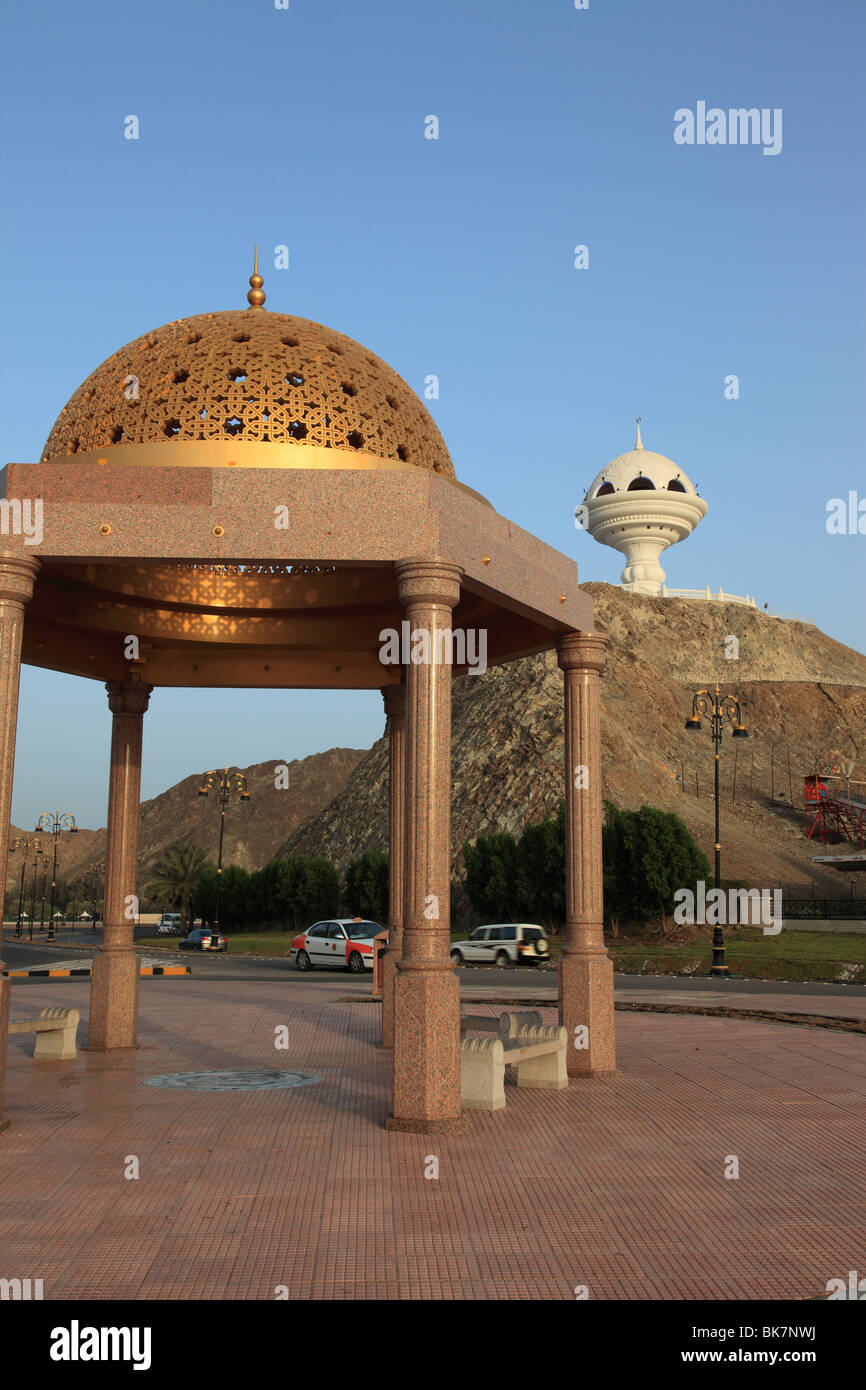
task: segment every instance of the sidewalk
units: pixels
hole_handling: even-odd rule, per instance
[[[12,1126],[0,1139],[2,1276],[43,1278],[46,1298],[269,1299],[284,1285],[292,1298],[573,1299],[576,1285],[587,1285],[590,1298],[810,1298],[824,1293],[827,1281],[863,1267],[866,1154],[866,1040],[856,1035],[709,1016],[621,1012],[617,1015],[619,1076],[554,1092],[521,1091],[509,1084],[505,1111],[473,1114],[465,1134],[430,1137],[387,1133],[389,1056],[376,1048],[379,1008],[366,1003],[311,1002],[300,982],[198,981],[194,978],[141,984],[141,1048],[109,1058],[84,1052],[73,1063],[33,1063],[31,1037],[10,1037],[6,1108]],[[163,1089],[142,1084],[149,1076],[240,1069],[298,1071],[321,1079],[293,1090],[209,1091]],[[87,982],[13,985],[13,1012],[54,1003],[88,1009]],[[289,1050],[275,1050],[275,1027],[288,1026]],[[739,1179],[724,1178],[732,1155],[739,1161]],[[131,1155],[138,1159],[140,1177],[127,1179]]]

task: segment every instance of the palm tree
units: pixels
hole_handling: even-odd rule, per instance
[[[149,896],[156,897],[173,905],[179,903],[182,921],[182,930],[187,931],[190,900],[198,885],[199,878],[208,861],[204,851],[187,842],[171,846],[152,867],[152,878],[144,890]]]

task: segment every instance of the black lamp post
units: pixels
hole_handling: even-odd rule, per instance
[[[97,910],[97,895],[100,878],[104,872],[104,864],[98,864],[93,867],[92,872],[92,905],[91,930],[96,932]]]
[[[18,908],[15,935],[20,939],[23,929],[24,898],[25,892],[25,873],[30,850],[36,847],[39,842],[35,839],[25,836],[18,836],[9,848],[12,854],[22,849],[23,855],[20,875]],[[31,939],[32,937],[32,924],[31,926]]]
[[[715,868],[715,889],[720,890],[721,849],[720,836],[720,751],[724,721],[728,721],[733,725],[732,734],[734,738],[746,738],[749,732],[743,723],[739,702],[730,695],[721,696],[717,683],[713,694],[704,689],[693,696],[692,715],[684,721],[687,732],[699,732],[702,727],[700,716],[710,714],[711,734],[715,748],[714,763],[715,836],[714,852]],[[721,924],[714,927],[712,947],[713,955],[710,976],[726,976],[730,973],[725,961],[725,944]]]
[[[69,813],[61,813],[57,809],[54,813],[46,812],[39,817],[36,827],[36,833],[42,833],[49,830],[53,836],[53,862],[49,914],[48,935],[47,940],[52,943],[55,939],[54,930],[54,916],[56,885],[56,871],[58,835],[61,830],[67,830],[71,833],[77,833],[77,827],[73,816]]]
[[[222,772],[216,770],[207,772],[203,777],[202,785],[198,791],[199,796],[208,796],[211,790],[216,788],[220,810],[220,827],[214,928],[219,931],[219,918],[225,811],[237,792],[239,802],[248,802],[250,798],[246,788],[246,777],[236,769],[225,768]]]
[[[29,941],[32,942],[36,899],[36,888],[38,869],[43,857],[43,851],[41,842],[36,841],[35,848],[33,866],[33,873],[31,891],[29,931]]]

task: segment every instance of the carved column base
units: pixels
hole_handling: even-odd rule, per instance
[[[102,947],[94,959],[92,973],[88,1051],[101,1051],[135,1048],[137,1044],[137,1024],[140,977],[140,959],[130,947]]]
[[[561,956],[558,967],[560,1010],[559,1021],[568,1031],[566,1067],[569,1076],[583,1078],[616,1074],[614,1031],[614,998],[613,963],[607,956],[598,954],[586,955],[569,954]],[[587,1028],[587,1034],[576,1035],[575,1029]],[[575,1047],[576,1039],[588,1045]]]
[[[445,970],[398,970],[394,985],[394,1083],[393,1116],[386,1121],[387,1129],[424,1134],[451,1131],[466,1127],[461,1108],[460,1071],[460,986],[455,972],[450,967]]]

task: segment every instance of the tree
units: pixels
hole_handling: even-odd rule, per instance
[[[336,868],[326,858],[298,856],[287,861],[286,877],[287,881],[288,916],[290,929],[297,931],[323,918],[333,917],[338,914],[340,902],[340,880]]]
[[[145,893],[173,906],[179,905],[182,919],[182,929],[187,929],[190,903],[204,870],[208,867],[205,853],[199,848],[187,842],[171,846],[152,867],[150,880],[145,889]]]
[[[668,917],[673,911],[676,889],[689,888],[694,892],[698,880],[708,881],[711,874],[709,863],[679,816],[644,805],[637,812],[620,810],[612,802],[606,802],[603,839],[605,918],[615,924],[622,920],[643,922],[660,915],[662,932],[666,931]]]
[[[515,920],[516,899],[517,846],[513,836],[504,832],[497,832],[488,836],[478,836],[474,845],[467,843],[463,845],[463,855],[466,872],[466,891],[473,908],[491,922],[509,922]]]
[[[250,903],[252,915],[259,925],[270,929],[287,930],[291,904],[290,889],[289,859],[270,861],[263,869],[253,876],[250,888]]]
[[[555,816],[549,816],[541,823],[525,827],[517,843],[517,854],[515,892],[517,914],[525,920],[539,923],[554,931],[565,919],[565,804],[561,801]]]
[[[254,921],[253,905],[251,901],[251,885],[257,875],[237,865],[230,865],[223,869],[220,896],[220,926],[233,931],[242,931]]]
[[[637,923],[660,917],[664,933],[677,888],[689,887],[694,891],[698,879],[709,879],[710,865],[682,821],[675,815],[645,805],[638,811],[623,811],[606,801],[603,834],[603,862],[605,917],[616,933],[620,920]],[[473,909],[487,922],[535,921],[552,930],[565,920],[565,805],[560,801],[556,815],[524,828],[518,840],[503,832],[481,837],[463,847],[466,874],[465,889]]]
[[[212,922],[215,916],[216,907],[217,869],[215,865],[208,863],[201,870],[191,897],[190,905],[192,916],[205,922]]]
[[[344,873],[343,901],[346,914],[350,916],[358,915],[382,923],[387,923],[389,906],[389,854],[379,849],[371,849],[349,863]]]
[[[565,913],[565,809],[562,801],[555,816],[549,816],[539,824],[526,826],[518,839],[503,832],[478,837],[474,845],[464,845],[463,853],[466,870],[466,892],[474,909],[488,921],[509,922],[527,920],[554,929],[563,921]]]

